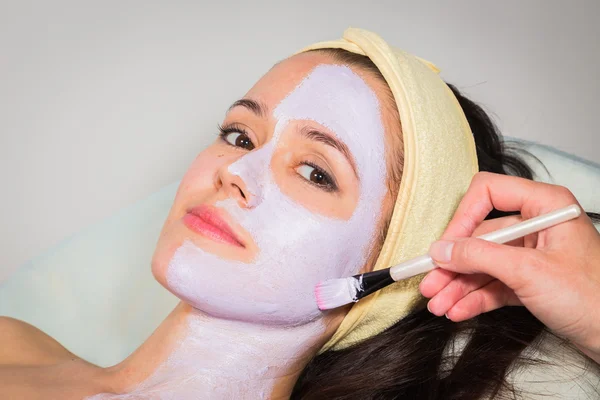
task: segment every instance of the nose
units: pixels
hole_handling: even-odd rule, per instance
[[[224,190],[230,198],[236,199],[239,205],[244,208],[252,208],[257,206],[262,200],[264,192],[270,178],[269,170],[271,158],[274,150],[272,144],[268,144],[260,148],[252,151],[244,155],[231,164],[222,165],[218,172],[218,177]]]
[[[240,176],[233,173],[229,170],[230,164],[226,164],[219,168],[216,178],[216,184],[217,188],[223,190],[229,198],[235,199],[241,208],[251,208],[251,201],[254,196],[249,191],[246,184]]]

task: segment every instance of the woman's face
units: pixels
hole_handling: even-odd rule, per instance
[[[382,205],[386,192],[386,172],[384,134],[380,103],[372,87],[378,87],[374,77],[335,63],[326,55],[312,52],[298,55],[277,64],[240,100],[235,102],[228,111],[222,124],[221,136],[197,156],[183,178],[155,251],[152,268],[156,279],[173,293],[194,307],[216,317],[275,325],[298,325],[321,317],[314,295],[314,287],[320,281],[354,275],[364,267],[381,221]]]

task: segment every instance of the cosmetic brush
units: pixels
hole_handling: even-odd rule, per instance
[[[393,283],[437,268],[430,256],[426,254],[385,269],[356,275],[346,278],[327,280],[316,285],[315,293],[319,309],[324,310],[336,308],[354,302]],[[581,208],[574,204],[567,207],[523,221],[514,225],[506,227],[477,237],[491,242],[503,244],[578,217],[581,213]]]

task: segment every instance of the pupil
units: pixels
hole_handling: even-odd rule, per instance
[[[248,138],[248,137],[244,135],[241,135],[236,138],[236,146],[242,147],[247,149],[251,147],[253,145],[252,144]]]
[[[316,183],[322,183],[323,179],[324,181],[324,176],[322,173],[315,170],[311,173],[311,180]]]

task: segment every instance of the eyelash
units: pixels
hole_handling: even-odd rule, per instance
[[[226,138],[230,133],[239,133],[245,136],[252,145],[254,149],[256,147],[250,138],[246,130],[239,126],[233,125],[221,126],[219,123],[218,127],[219,133],[218,135],[222,141],[226,144],[235,148],[244,148],[230,143]],[[244,149],[248,151],[250,149]]]
[[[325,171],[317,165],[309,161],[305,161],[301,163],[304,165],[309,166],[313,168],[320,174],[324,175],[325,184],[319,184],[302,177],[303,180],[309,184],[321,189],[327,192],[337,192],[338,188],[335,182],[326,171]]]
[[[324,184],[319,184],[312,181],[301,176],[302,180],[311,185],[327,192],[337,192],[338,188],[334,180],[327,172],[317,165],[309,161],[305,161],[300,164],[312,167],[315,171],[323,176],[326,183]],[[221,126],[219,123],[218,128],[219,131],[218,136],[226,145],[236,148],[244,149],[243,147],[234,145],[227,140],[227,136],[231,133],[238,133],[245,136],[254,148],[255,146],[251,140],[246,130],[241,127],[234,125]],[[248,148],[244,150],[251,151]]]

